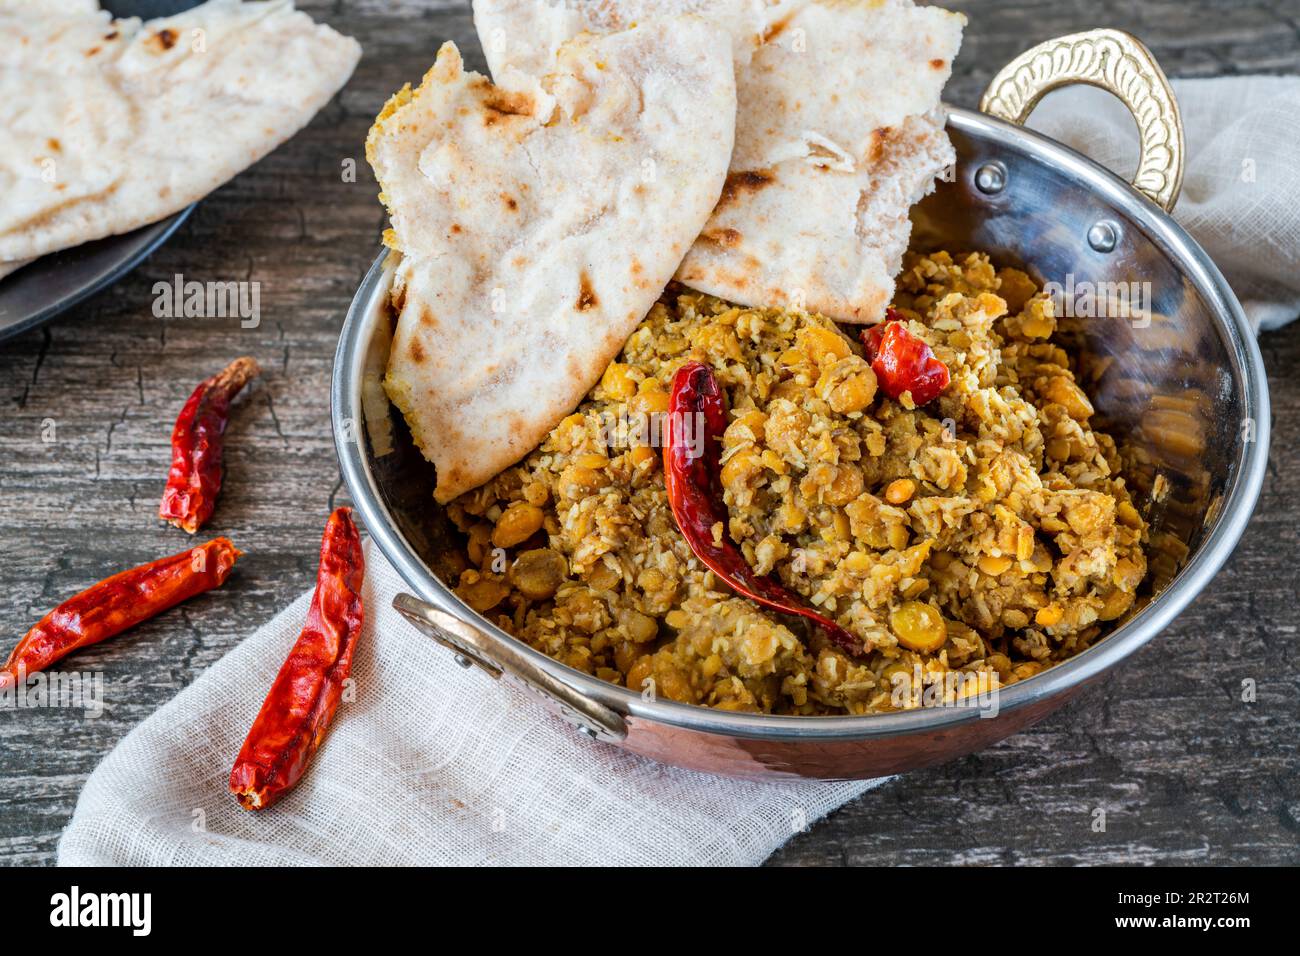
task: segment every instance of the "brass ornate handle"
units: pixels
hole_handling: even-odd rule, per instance
[[[458,617],[407,594],[397,594],[392,605],[415,627],[454,653],[458,662],[465,666],[477,666],[495,679],[507,675],[542,697],[567,720],[592,739],[617,742],[627,737],[627,724],[620,715],[604,705],[583,695],[538,667],[516,648]]]
[[[981,100],[981,111],[1021,126],[1045,94],[1060,87],[1082,82],[1106,90],[1125,103],[1137,124],[1141,139],[1141,159],[1132,185],[1165,210],[1173,210],[1182,184],[1185,150],[1183,129],[1177,103],[1168,81],[1149,50],[1132,35],[1118,30],[1101,29],[1051,39],[1025,52],[1002,69],[989,85]]]

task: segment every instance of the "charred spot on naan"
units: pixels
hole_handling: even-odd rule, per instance
[[[775,172],[771,170],[757,170],[755,171],[738,171],[728,173],[717,206],[720,209],[764,188],[773,183],[776,179]]]
[[[650,287],[650,283],[646,277],[644,268],[640,260],[634,256],[631,260],[629,270],[634,283],[635,287],[639,289],[646,289]]]
[[[599,300],[592,286],[590,277],[586,271],[582,270],[579,277],[579,289],[575,307],[580,312],[585,312],[599,305]]]
[[[494,126],[503,121],[508,122],[520,117],[529,118],[533,117],[537,105],[534,97],[526,91],[513,91],[494,86],[484,77],[482,82],[475,85],[484,90],[482,104],[484,108],[484,125]]]
[[[55,205],[49,206],[18,224],[22,228],[37,229],[52,221],[64,210],[86,201],[87,198],[108,198],[117,193],[122,183],[119,179],[101,190],[92,194],[64,200]],[[65,181],[54,185],[54,190],[60,192],[64,191],[68,185]]]
[[[732,228],[706,229],[699,238],[705,242],[725,248],[734,248],[740,245],[743,238],[740,232]]]
[[[898,136],[898,131],[889,127],[883,127],[872,130],[867,152],[867,159],[870,164],[878,163],[885,155]]]
[[[163,28],[151,36],[145,41],[147,46],[155,52],[162,53],[173,48],[179,38],[179,34],[174,30],[170,28]]]
[[[770,43],[782,34],[789,25],[794,16],[793,12],[770,24],[763,33],[760,40],[760,45]]]

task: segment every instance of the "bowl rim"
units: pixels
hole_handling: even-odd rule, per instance
[[[1206,252],[1171,217],[1123,180],[1089,158],[1037,132],[972,110],[948,107],[948,124],[968,136],[999,141],[1016,150],[1035,155],[1089,186],[1100,199],[1141,225],[1144,234],[1181,267],[1209,306],[1231,362],[1233,383],[1245,397],[1245,415],[1255,421],[1255,441],[1242,442],[1213,528],[1164,591],[1111,634],[1085,651],[1028,679],[999,689],[994,717],[1060,695],[1100,676],[1153,639],[1207,586],[1235,548],[1252,515],[1266,472],[1270,432],[1270,402],[1262,359],[1255,336],[1233,291]],[[346,422],[359,420],[361,368],[368,342],[360,336],[382,286],[386,252],[381,252],[357,291],[340,334],[331,380],[331,415],[341,474],[370,535],[417,596],[518,647],[531,661],[567,684],[634,721],[644,719],[694,731],[748,739],[805,741],[864,740],[914,734],[932,734],[981,718],[986,712],[971,706],[928,707],[894,713],[856,716],[795,716],[737,713],[663,700],[646,700],[638,693],[576,670],[532,648],[469,609],[428,568],[387,516],[359,441],[351,439]]]

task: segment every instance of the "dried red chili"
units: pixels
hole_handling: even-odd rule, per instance
[[[863,640],[808,606],[805,600],[771,577],[759,575],[749,566],[742,552],[727,536],[728,513],[723,498],[720,470],[720,439],[728,424],[723,396],[711,369],[699,362],[689,362],[678,370],[672,383],[664,458],[666,492],[677,524],[694,554],[717,576],[740,595],[780,612],[803,617],[818,626],[837,646],[853,655],[862,654]]]
[[[297,784],[326,734],[351,671],[353,654],[363,623],[362,585],[365,566],[360,538],[349,508],[338,508],[331,514],[323,534],[316,589],[300,636],[278,674],[244,742],[231,773],[229,786],[243,808],[254,811],[272,805]]]
[[[232,400],[247,383],[261,372],[257,362],[250,357],[241,357],[199,385],[190,396],[177,419],[172,434],[172,462],[159,511],[160,517],[190,533],[195,533],[211,516],[222,484],[224,437]]]
[[[950,373],[945,364],[936,358],[928,345],[909,331],[900,314],[891,308],[887,310],[886,322],[863,331],[861,339],[881,389],[895,401],[906,391],[910,392],[914,404],[919,407],[933,400],[950,384]]]
[[[0,673],[0,688],[16,681],[20,675],[38,672],[76,650],[105,640],[189,598],[222,585],[241,554],[227,538],[220,537],[194,548],[112,576],[60,604],[32,627],[14,649]]]

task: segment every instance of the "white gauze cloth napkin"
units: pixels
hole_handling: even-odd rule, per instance
[[[241,811],[226,788],[231,766],[264,697],[304,622],[311,595],[304,594],[123,739],[90,777],[59,846],[61,865],[173,865],[418,864],[731,865],[760,863],[795,832],[879,781],[759,783],[731,780],[663,765],[580,735],[525,691],[454,663],[452,654],[406,622],[390,605],[395,594],[408,589],[375,546],[366,543],[365,625],[354,659],[355,701],[341,704],[327,738],[297,789],[267,811]]]
[[[239,810],[225,789],[229,769],[258,708],[305,617],[309,594],[264,626],[123,740],[91,776],[58,849],[63,864],[750,864],[760,862],[801,827],[878,783],[757,783],[728,780],[672,768],[582,738],[525,693],[453,663],[451,654],[414,630],[390,608],[402,583],[375,548],[368,548],[367,627],[356,657],[357,700],[340,708],[333,730],[299,788],[274,808],[256,815]],[[1188,158],[1183,194],[1174,216],[1201,242],[1229,278],[1256,328],[1282,325],[1300,312],[1300,202],[1300,78],[1247,77],[1175,82],[1187,133]],[[1121,173],[1132,171],[1137,151],[1136,131],[1124,107],[1102,93],[1069,89],[1046,98],[1030,123]]]

